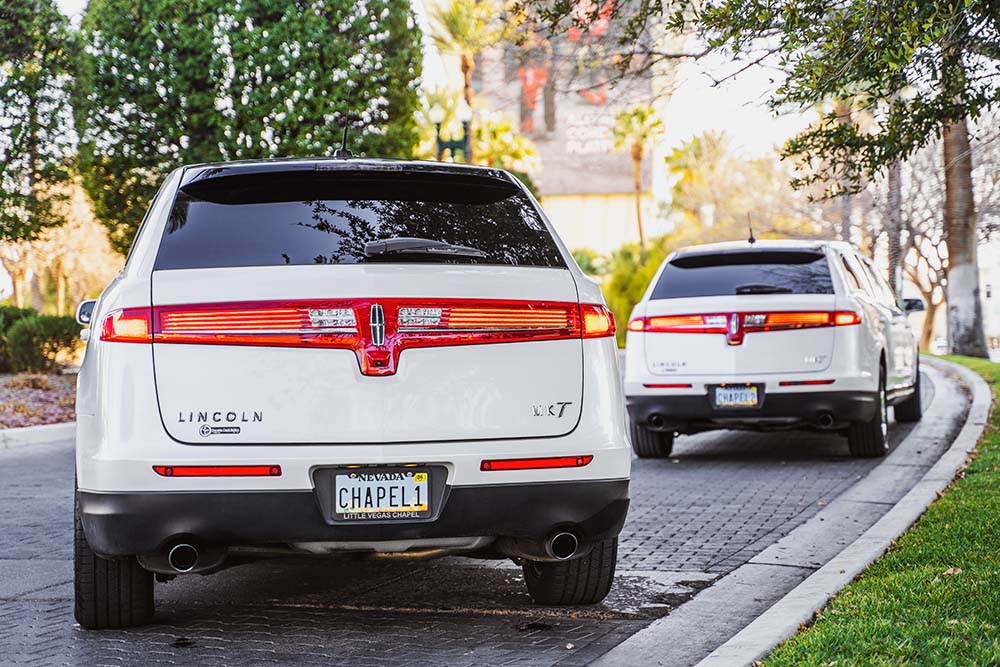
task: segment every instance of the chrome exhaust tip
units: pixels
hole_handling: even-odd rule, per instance
[[[548,539],[545,544],[545,550],[548,556],[556,560],[566,560],[571,558],[577,553],[579,546],[578,538],[572,533],[568,532],[557,532]]]
[[[665,426],[666,422],[665,418],[661,415],[655,414],[649,417],[648,421],[651,427],[655,429],[661,429]]]
[[[193,545],[185,543],[180,543],[171,548],[167,556],[167,560],[171,568],[179,573],[186,573],[192,571],[197,564],[199,556],[198,550]]]

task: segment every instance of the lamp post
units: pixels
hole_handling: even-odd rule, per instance
[[[462,134],[458,139],[443,140],[441,130],[447,112],[437,103],[428,111],[429,120],[436,126],[436,157],[440,161],[446,149],[450,150],[453,157],[460,151],[467,162],[470,154],[469,145],[471,140],[470,125],[472,113],[470,106],[462,99],[455,110],[455,118],[462,123]]]

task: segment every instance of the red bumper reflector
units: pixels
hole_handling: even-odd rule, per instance
[[[644,384],[643,386],[646,388],[669,389],[683,389],[692,388],[692,384],[678,383],[673,383],[671,384]]]
[[[593,455],[582,455],[580,456],[572,456],[537,458],[490,460],[484,460],[481,464],[481,471],[529,470],[534,469],[566,468],[587,466],[593,459]]]
[[[157,474],[166,477],[248,477],[272,477],[281,476],[281,468],[277,465],[241,465],[233,466],[219,465],[197,466],[172,466],[156,465],[152,467]]]
[[[818,385],[829,385],[834,383],[835,379],[825,379],[823,380],[810,380],[788,381],[783,381],[779,382],[779,386],[795,386]]]

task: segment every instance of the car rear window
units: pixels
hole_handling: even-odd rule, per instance
[[[651,298],[658,299],[748,294],[786,293],[801,294],[830,294],[834,292],[827,257],[820,251],[749,251],[741,252],[702,253],[682,255],[667,263],[654,288]]]
[[[250,266],[407,262],[464,263],[545,267],[566,267],[560,251],[532,201],[515,184],[484,177],[446,174],[295,172],[225,176],[197,181],[180,188],[161,239],[154,269],[158,270]],[[475,248],[482,251],[483,257],[452,257],[408,255],[365,257],[365,243],[400,237],[415,237]]]

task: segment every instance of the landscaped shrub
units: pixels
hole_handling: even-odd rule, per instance
[[[6,336],[12,326],[17,322],[27,317],[33,316],[37,314],[33,309],[27,308],[19,308],[15,306],[5,305],[0,305],[0,372],[8,372],[12,369],[6,343]]]
[[[52,371],[58,366],[58,359],[70,355],[80,344],[80,327],[73,317],[41,315],[26,317],[16,322],[7,333],[6,342],[12,368],[16,371]]]
[[[19,374],[7,381],[4,385],[10,389],[30,389],[44,391],[49,391],[53,388],[47,376],[39,374]]]

